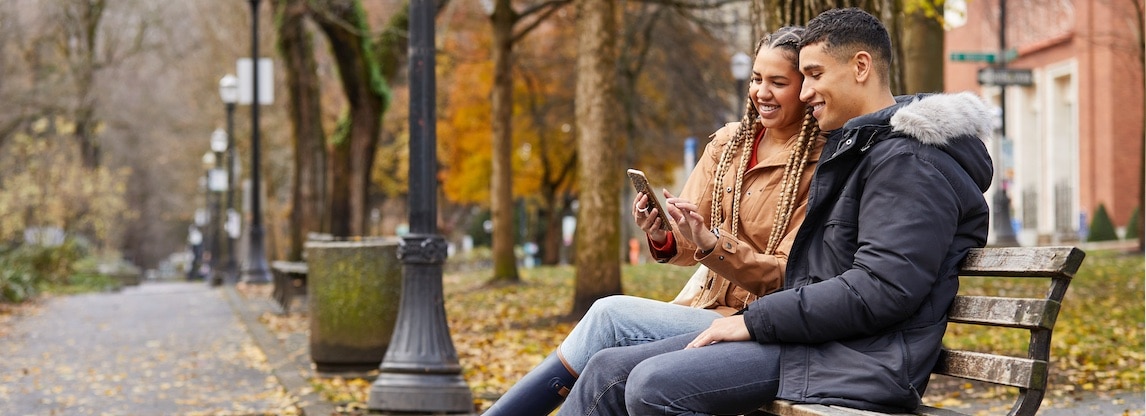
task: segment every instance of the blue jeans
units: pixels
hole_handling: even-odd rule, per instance
[[[719,343],[696,349],[683,349],[700,331],[646,344],[606,349],[593,356],[559,411],[558,416],[587,415],[734,415],[745,414],[774,399],[778,389],[780,345],[761,344],[752,341]]]
[[[708,328],[711,322],[723,316],[712,310],[688,307],[639,297],[617,295],[598,299],[558,348],[561,356],[570,369],[579,374],[583,371],[590,358],[597,352],[606,348],[642,344]]]

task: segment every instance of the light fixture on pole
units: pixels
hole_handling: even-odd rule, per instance
[[[738,52],[731,57],[730,68],[733,77],[736,81],[736,90],[737,98],[735,102],[737,106],[732,114],[737,115],[741,114],[743,108],[747,97],[747,91],[745,90],[746,82],[751,74],[752,68],[752,58],[744,52]]]
[[[461,369],[449,331],[445,315],[442,286],[442,267],[447,255],[447,244],[436,228],[437,215],[436,196],[437,189],[435,145],[434,12],[436,8],[434,0],[412,0],[410,4],[408,65],[410,98],[408,122],[410,130],[409,151],[409,215],[410,233],[404,236],[397,255],[403,263],[403,281],[397,321],[389,346],[380,367],[380,372],[369,391],[368,408],[394,414],[469,414],[473,412],[472,393],[461,376]]]
[[[263,219],[261,205],[262,194],[260,173],[261,169],[260,160],[259,115],[260,98],[259,87],[258,24],[258,12],[259,0],[249,0],[251,11],[251,33],[252,87],[251,116],[252,127],[251,136],[251,220],[249,230],[249,247],[245,275],[246,283],[261,284],[271,283],[271,279],[265,253]]]
[[[224,269],[225,275],[224,282],[230,284],[238,282],[235,241],[238,236],[238,215],[234,208],[235,167],[236,161],[234,145],[234,125],[233,118],[236,102],[238,98],[238,80],[233,74],[227,74],[219,80],[219,94],[225,105],[226,117],[225,145],[226,153],[226,175],[227,179],[226,200],[225,206],[226,210],[227,251],[226,262]]]

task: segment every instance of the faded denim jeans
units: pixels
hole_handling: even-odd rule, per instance
[[[596,301],[559,347],[560,353],[572,370],[579,374],[583,371],[590,358],[597,352],[606,348],[641,344],[659,340],[682,334],[696,332],[708,328],[711,322],[723,316],[712,310],[688,307],[639,297],[617,295],[603,298]]]
[[[701,331],[697,331],[655,342],[632,346],[605,349],[594,355],[559,411],[558,416],[621,415],[735,415],[748,413],[774,398],[778,391],[780,346],[776,344],[762,344],[750,341],[719,343],[699,348],[684,349]]]

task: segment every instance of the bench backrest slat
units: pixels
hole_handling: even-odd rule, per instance
[[[968,276],[1031,277],[1053,277],[1057,276],[1072,277],[1080,266],[1085,253],[1074,247],[993,247],[993,248],[971,249],[961,266],[961,275]]]
[[[950,376],[993,383],[1013,387],[1033,389],[1045,389],[1046,385],[1047,365],[1046,361],[956,350],[942,350],[939,363],[932,372]]]
[[[982,296],[957,296],[949,310],[948,314],[950,322],[1028,329],[1044,329],[1049,330],[1053,328],[1061,303],[1045,299],[1005,298]]]

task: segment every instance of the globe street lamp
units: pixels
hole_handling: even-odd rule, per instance
[[[256,284],[265,284],[271,282],[264,246],[264,233],[261,203],[261,197],[259,119],[259,90],[258,19],[258,10],[259,0],[249,0],[251,11],[252,28],[251,33],[252,86],[251,117],[252,126],[251,139],[251,203],[252,217],[249,229],[250,244],[248,252],[246,275],[246,282]]]
[[[733,112],[734,116],[741,113],[743,107],[744,107],[747,94],[745,90],[746,82],[751,74],[752,58],[743,52],[738,52],[731,57],[730,68],[733,77],[736,81],[736,90],[737,98],[735,102],[737,106]]]
[[[235,164],[237,160],[234,147],[234,128],[233,117],[236,103],[238,99],[238,85],[237,78],[231,74],[227,74],[219,80],[219,94],[225,105],[226,117],[226,129],[224,133],[226,156],[226,175],[227,179],[226,198],[226,211],[227,239],[228,245],[225,269],[225,282],[229,284],[237,282],[235,243],[236,238],[237,224],[233,224],[233,218],[237,219],[238,215],[235,211],[233,198],[235,182]]]
[[[211,258],[211,268],[212,272],[210,282],[213,287],[223,284],[224,277],[220,265],[220,257],[224,256],[224,252],[220,243],[220,236],[223,224],[223,213],[221,212],[220,193],[229,189],[229,178],[223,170],[223,153],[227,148],[227,134],[221,129],[215,129],[210,138],[210,145],[214,161],[214,165],[210,172],[208,185],[213,197],[212,215],[214,219],[211,231],[212,235],[212,247],[214,251]]]
[[[443,237],[437,234],[436,180],[437,168],[435,148],[434,12],[436,8],[434,0],[412,0],[410,4],[408,65],[410,98],[409,117],[409,212],[410,234],[404,236],[397,255],[403,263],[403,281],[397,321],[389,346],[380,367],[380,372],[369,391],[368,408],[394,414],[467,414],[473,411],[472,394],[462,377],[456,351],[450,336],[445,314],[442,287],[442,266],[447,255],[447,246]]]

